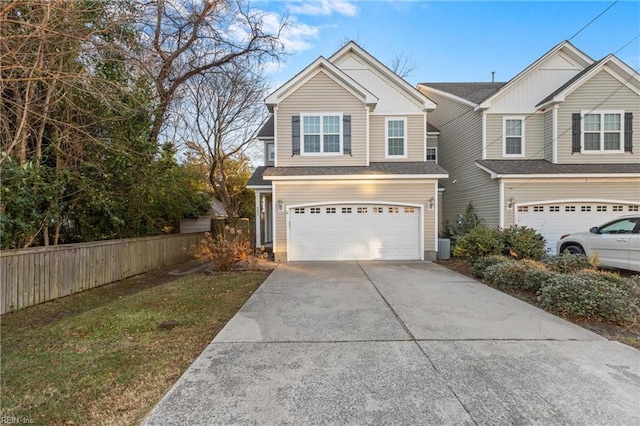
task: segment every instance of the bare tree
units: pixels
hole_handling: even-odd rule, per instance
[[[391,61],[390,66],[391,70],[399,76],[404,79],[409,77],[414,70],[418,67],[413,57],[413,54],[402,51],[397,51],[394,55]]]
[[[218,0],[198,1],[176,0],[154,0],[149,2],[141,2],[142,20],[142,29],[148,38],[146,42],[148,49],[141,63],[143,68],[153,80],[158,102],[150,135],[150,141],[157,141],[172,103],[186,84],[196,77],[249,57],[258,64],[269,59],[277,59],[283,50],[279,38],[284,23],[273,34],[264,30],[264,15],[251,9],[243,0]]]
[[[229,185],[229,176],[240,173],[247,169],[247,157],[245,153],[256,140],[257,133],[266,120],[267,114],[263,101],[267,89],[265,81],[253,62],[248,60],[241,63],[230,63],[220,69],[199,76],[188,84],[188,96],[184,99],[189,107],[183,109],[183,119],[187,128],[195,128],[195,134],[185,135],[187,149],[192,158],[205,167],[208,178],[215,195],[224,205],[231,215],[237,215],[236,191],[242,190]]]

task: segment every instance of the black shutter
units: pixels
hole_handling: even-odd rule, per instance
[[[572,153],[581,152],[581,113],[572,113]]]
[[[292,116],[292,157],[296,155],[300,155],[300,116]]]
[[[351,146],[351,115],[343,115],[343,153],[346,155],[352,155]]]
[[[626,152],[633,153],[633,144],[632,137],[633,131],[632,127],[633,119],[633,113],[627,112],[624,116],[624,151]]]

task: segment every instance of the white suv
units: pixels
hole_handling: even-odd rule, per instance
[[[631,270],[640,272],[640,215],[636,214],[620,217],[603,225],[591,228],[589,232],[583,232],[563,235],[557,244],[558,253],[585,254],[590,257],[597,254],[599,266]]]

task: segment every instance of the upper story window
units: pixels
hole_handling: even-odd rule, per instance
[[[404,118],[386,118],[385,122],[386,126],[386,147],[385,158],[407,158],[407,120]]]
[[[437,162],[437,148],[432,147],[428,147],[427,149],[426,147],[426,160],[428,161],[432,161]]]
[[[302,123],[302,155],[312,155],[325,154],[338,155],[342,154],[342,114],[310,114],[308,115],[301,115]]]
[[[583,152],[623,152],[623,113],[616,111],[595,111],[591,112],[583,112],[582,139],[582,148]]]
[[[268,143],[267,146],[267,161],[270,162],[274,162],[275,158],[275,148],[273,143]]]
[[[524,147],[525,140],[524,133],[524,117],[504,117],[503,128],[504,126],[503,133],[504,137],[503,144],[503,156],[508,157],[524,157],[525,148]]]

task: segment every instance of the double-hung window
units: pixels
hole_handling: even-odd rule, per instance
[[[582,132],[582,148],[583,152],[623,152],[623,147],[622,143],[623,139],[623,113],[618,111],[595,111],[591,112],[582,112],[583,119]]]
[[[426,150],[426,160],[428,161],[432,161],[437,162],[437,148],[433,147],[427,147]]]
[[[525,141],[524,134],[524,117],[504,117],[503,126],[503,133],[504,137],[503,144],[503,156],[508,157],[524,157],[525,153],[524,145]]]
[[[342,114],[309,114],[307,115],[301,115],[302,123],[302,155],[316,155],[321,154],[342,155]]]
[[[386,152],[385,158],[407,158],[407,120],[404,118],[386,118],[385,122],[386,124]]]

